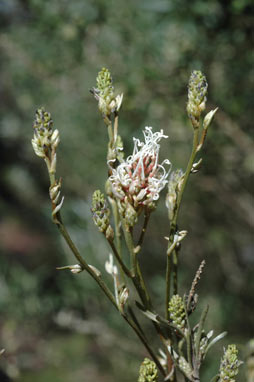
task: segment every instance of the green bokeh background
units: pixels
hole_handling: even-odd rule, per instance
[[[36,108],[42,105],[51,112],[56,128],[60,130],[61,142],[58,152],[58,173],[63,179],[64,208],[63,215],[68,228],[88,262],[103,270],[109,250],[91,221],[90,206],[92,192],[99,187],[103,189],[106,178],[107,133],[89,90],[94,85],[97,72],[105,65],[113,74],[116,91],[125,93],[120,116],[120,131],[127,155],[132,151],[132,136],[142,138],[142,129],[147,125],[164,131],[170,138],[162,143],[161,158],[169,158],[175,169],[185,167],[191,148],[192,131],[185,112],[188,79],[192,69],[201,69],[206,74],[209,84],[208,110],[220,106],[204,149],[202,170],[189,181],[180,218],[180,228],[188,230],[189,234],[183,245],[180,262],[181,293],[186,293],[202,258],[207,264],[199,287],[200,309],[209,302],[210,310],[206,328],[214,328],[216,334],[227,329],[229,335],[213,349],[203,370],[202,381],[208,381],[217,371],[223,347],[233,341],[240,348],[240,359],[247,359],[246,343],[253,335],[253,276],[254,262],[252,186],[254,167],[252,115],[253,101],[253,52],[250,47],[254,16],[252,0],[217,1],[185,0],[107,0],[0,0],[0,50],[1,60],[0,97],[0,194],[0,344],[6,351],[0,362],[1,369],[14,381],[83,382],[132,382],[136,380],[139,365],[146,354],[137,339],[102,295],[88,275],[82,274],[75,276],[66,272],[57,272],[55,267],[75,262],[51,221],[47,174],[44,162],[34,155],[30,142],[33,133],[32,124]],[[166,241],[162,238],[168,234],[168,220],[162,195],[157,211],[153,214],[141,260],[146,279],[158,310],[163,310]],[[238,381],[246,381],[243,367]],[[151,328],[145,319],[142,324]]]

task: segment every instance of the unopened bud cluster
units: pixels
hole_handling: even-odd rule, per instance
[[[114,91],[113,83],[111,75],[108,69],[104,68],[98,73],[97,80],[97,88],[93,88],[92,92],[98,101],[98,106],[100,111],[105,117],[109,117],[111,113],[113,113],[119,110],[122,102],[123,94],[115,96]]]
[[[185,326],[185,324],[186,316],[184,307],[183,300],[179,295],[173,295],[169,303],[169,308],[170,320],[174,325],[176,327],[181,330],[184,330]]]
[[[202,112],[205,108],[207,98],[206,97],[207,93],[208,85],[206,78],[201,71],[193,71],[190,76],[188,88],[188,96],[187,111],[188,115],[192,122],[194,128],[199,128],[199,119]]]
[[[95,224],[98,228],[100,232],[104,233],[108,239],[113,238],[113,230],[111,226],[110,227],[109,219],[110,211],[107,205],[104,194],[99,190],[98,190],[94,192],[92,200],[92,206],[91,210],[93,215],[93,219]]]
[[[32,145],[36,155],[44,158],[49,155],[49,151],[55,150],[59,142],[59,134],[58,130],[53,130],[53,122],[50,113],[41,108],[36,111],[35,120],[33,125],[34,129],[34,136],[32,140]]]
[[[145,358],[140,367],[139,374],[138,382],[158,382],[158,371],[156,366],[154,362],[147,358]]]
[[[235,345],[234,344],[228,346],[227,350],[224,351],[224,355],[221,361],[220,367],[219,382],[235,382],[235,378],[238,373],[238,368],[242,363],[243,362],[238,360],[238,351]]]

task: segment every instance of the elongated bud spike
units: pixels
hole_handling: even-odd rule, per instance
[[[50,115],[44,108],[41,108],[36,111],[35,118],[33,125],[34,131],[34,136],[32,140],[32,145],[36,155],[45,158],[48,148],[51,148],[51,137],[53,132],[52,128],[53,124],[53,122]]]
[[[101,68],[103,69],[99,72],[96,81],[97,79],[97,87],[100,92],[100,95],[105,97],[108,96],[112,96],[113,94],[114,89],[113,86],[113,81],[111,75],[111,74],[108,69],[104,68]]]
[[[105,233],[107,230],[109,226],[109,219],[110,211],[107,205],[104,194],[99,190],[98,190],[94,192],[92,200],[92,206],[91,210],[93,215],[93,219],[96,226],[98,227],[99,231]]]
[[[221,360],[220,368],[219,381],[220,382],[235,382],[235,378],[238,373],[238,371],[239,366],[244,362],[238,360],[237,355],[238,357],[238,351],[235,345],[233,344],[228,346],[227,350],[224,350],[224,354]]]
[[[53,122],[50,113],[46,111],[43,107],[39,109],[37,109],[33,126],[34,130],[34,136],[32,140],[32,145],[36,155],[40,157],[44,158],[47,163],[48,167],[48,171],[52,174],[56,172],[56,149],[58,145],[60,140],[59,135],[59,130],[53,130]]]
[[[37,129],[42,132],[43,132],[46,130],[52,130],[53,121],[52,121],[50,113],[48,112],[47,112],[43,107],[36,110],[35,118],[33,127],[36,129]]]
[[[184,330],[185,326],[185,324],[186,316],[184,307],[183,300],[179,295],[173,295],[169,303],[169,307],[170,319],[175,326],[181,330]]]
[[[91,91],[96,99],[98,100],[98,106],[100,111],[107,122],[107,123],[111,123],[109,119],[111,113],[118,112],[122,104],[123,94],[115,96],[114,92],[113,81],[110,73],[108,69],[104,68],[98,73],[97,80],[97,88],[93,88]]]
[[[187,112],[190,119],[194,128],[199,128],[199,122],[200,116],[202,112],[205,108],[207,97],[206,99],[207,94],[208,84],[205,77],[201,71],[193,71],[190,76],[188,88],[188,95]]]
[[[156,366],[154,362],[147,358],[145,358],[140,367],[139,374],[138,382],[158,382],[158,371]]]

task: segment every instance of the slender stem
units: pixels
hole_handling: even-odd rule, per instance
[[[128,249],[130,254],[131,262],[131,270],[132,280],[135,287],[140,297],[142,302],[146,308],[150,309],[151,307],[151,302],[150,297],[147,291],[143,277],[138,263],[137,254],[135,251],[132,234],[131,233],[127,228],[123,219],[122,220],[122,226],[126,243]]]
[[[119,303],[119,297],[118,288],[118,284],[117,275],[114,274],[113,277],[114,284],[115,300],[119,310],[120,310],[119,307],[120,306]]]
[[[125,226],[123,219],[122,220],[122,225],[126,244],[130,254],[132,265],[132,280],[136,290],[143,304],[145,309],[153,310],[151,299],[145,285],[144,279],[141,271],[137,257],[137,253],[135,251],[132,234]],[[153,321],[153,325],[160,338],[160,339],[167,349],[167,345],[165,341],[164,335],[160,327],[157,323]],[[172,368],[173,362],[171,358],[171,366]]]
[[[139,330],[143,335],[145,338],[145,334],[135,314],[131,306],[129,304],[128,306],[128,311],[131,317],[132,318],[136,325]]]
[[[46,163],[48,171],[50,181],[50,185],[53,186],[55,182],[55,172],[52,172],[51,169],[51,161],[47,155],[44,159]]]
[[[150,216],[150,212],[146,209],[144,215],[144,221],[143,226],[138,242],[137,246],[141,247],[141,246],[143,242],[146,231]]]
[[[117,304],[113,295],[102,279],[92,270],[80,254],[79,250],[77,248],[73,242],[71,238],[62,221],[60,213],[58,211],[57,215],[57,219],[59,223],[57,223],[57,226],[60,232],[64,238],[67,244],[78,261],[82,268],[86,270],[92,277],[97,283],[111,302],[115,307],[118,311],[118,307]]]
[[[185,310],[186,314],[187,328],[186,340],[187,348],[187,358],[189,365],[193,366],[192,365],[192,344],[191,333],[191,329],[187,313],[187,310]]]
[[[194,131],[193,140],[192,150],[187,167],[185,173],[183,182],[180,190],[178,194],[176,205],[175,213],[171,224],[175,227],[177,222],[178,215],[182,199],[185,188],[188,181],[191,170],[197,153],[197,150],[199,138],[199,129],[195,129]]]
[[[203,129],[199,144],[197,148],[197,151],[200,151],[204,143],[207,133],[208,129],[206,128],[207,129]]]
[[[169,306],[170,294],[170,287],[171,269],[171,251],[167,256],[166,274],[166,302],[165,311],[166,315],[165,315],[167,320],[169,320],[169,309],[168,311]]]
[[[132,276],[130,271],[124,263],[117,250],[114,244],[114,242],[109,239],[107,239],[108,242],[111,247],[112,250],[121,268],[126,275],[126,277],[127,275],[130,279]]]
[[[134,245],[132,235],[129,229],[128,230],[123,219],[121,219],[122,221],[122,226],[124,234],[125,241],[130,255],[131,266],[131,270],[132,276],[135,276],[137,272],[137,259],[136,254],[134,249]]]
[[[115,113],[114,124],[114,130],[113,134],[114,144],[115,146],[116,142],[118,134],[118,118],[119,118],[117,113]]]
[[[166,319],[169,319],[169,315],[168,306],[170,298],[170,287],[172,267],[172,262],[173,264],[174,286],[174,294],[176,294],[177,292],[175,293],[175,290],[177,290],[177,286],[174,284],[177,283],[177,272],[175,268],[175,265],[177,265],[177,258],[176,261],[173,257],[173,261],[171,256],[172,252],[174,255],[176,244],[177,246],[177,241],[173,242],[168,248],[167,253],[167,258],[166,277]]]
[[[136,275],[132,277],[132,280],[134,285],[145,308],[150,310],[152,307],[151,300],[146,288],[144,281],[139,265],[138,266],[138,271]]]
[[[200,342],[202,334],[202,332],[204,325],[205,320],[209,309],[209,305],[207,305],[203,310],[201,316],[201,318],[199,324],[196,338],[195,343],[195,357],[198,358],[199,352]]]
[[[174,249],[173,254],[173,293],[175,296],[178,292],[178,254],[176,249]]]
[[[145,347],[156,364],[158,368],[164,377],[166,376],[166,373],[164,369],[159,361],[157,357],[151,348],[145,337],[138,329],[135,324],[130,318],[125,315],[123,315],[124,318],[133,329],[136,333],[141,341]]]
[[[107,124],[108,128],[109,144],[112,145],[113,141],[114,137],[113,139],[112,123],[110,122],[111,123]]]
[[[186,169],[182,185],[177,196],[176,204],[173,217],[170,226],[170,233],[169,237],[168,250],[172,245],[174,240],[174,236],[177,228],[177,221],[180,207],[184,191],[195,159],[197,153],[197,149],[199,141],[199,128],[194,129],[192,150]],[[172,261],[169,253],[167,257],[166,274],[166,305],[165,303],[166,311],[166,317],[168,320],[169,316],[168,309],[168,305],[170,297],[170,283],[171,281],[172,267],[171,265]],[[176,277],[176,269],[178,265],[178,261],[175,255],[173,260],[175,267],[174,272]],[[175,276],[175,281],[177,284],[177,279]],[[175,288],[177,291],[177,286]]]
[[[121,233],[120,226],[121,224],[118,210],[116,201],[113,198],[109,197],[109,199],[112,209],[114,220],[115,230],[116,242],[116,246],[119,256],[122,257],[121,252],[122,254],[121,247]]]
[[[115,307],[118,311],[118,306],[112,293],[101,278],[92,270],[83,258],[71,238],[63,223],[60,211],[58,211],[56,215],[55,223],[70,249],[83,269],[87,271],[97,283],[111,302]],[[50,181],[51,188],[55,183],[55,172],[51,172],[51,165],[50,161],[45,159],[47,165]],[[52,211],[56,207],[52,201]]]
[[[130,306],[129,305],[128,310],[133,320],[141,333],[144,337],[145,338],[146,338],[144,333],[142,329],[134,312]],[[164,369],[162,369],[160,368],[158,363],[156,362],[154,358],[153,358],[156,363],[156,364],[164,376],[166,376],[165,373]],[[170,359],[171,363],[171,365],[173,364],[172,361],[173,363],[172,359]],[[166,344],[165,345],[166,347]],[[167,350],[167,347],[166,348]]]
[[[122,279],[125,284],[125,273],[129,278],[130,276],[130,272],[128,268],[123,264],[123,266],[120,264],[123,263],[122,258],[122,253],[121,232],[120,227],[121,225],[120,218],[116,202],[113,198],[109,197],[108,198],[111,205],[113,214],[115,231],[116,243],[116,254],[112,247],[112,249],[120,265],[120,270]],[[125,270],[122,268],[126,268]]]
[[[113,162],[115,158],[114,158],[112,150],[113,150],[114,143],[114,139],[112,126],[112,122],[110,120],[107,122],[105,122],[108,128],[108,134],[109,140],[108,145],[107,158],[107,162],[110,161],[112,161]],[[111,169],[109,169],[108,174],[110,177],[111,173]]]
[[[188,362],[191,366],[191,338],[189,333],[188,332],[186,340],[187,346],[187,356]]]

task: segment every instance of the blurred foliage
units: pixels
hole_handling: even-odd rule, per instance
[[[209,85],[208,108],[220,107],[206,144],[202,171],[191,179],[185,198],[185,208],[181,212],[181,228],[190,231],[183,248],[181,262],[182,293],[188,288],[201,259],[206,258],[207,266],[200,285],[200,300],[210,304],[209,324],[217,331],[229,330],[227,341],[244,346],[254,333],[251,302],[253,291],[253,202],[250,192],[254,169],[252,117],[253,53],[251,47],[254,19],[253,1],[249,0],[156,0],[125,1],[81,0],[0,0],[0,52],[1,56],[0,103],[0,212],[0,265],[1,347],[6,347],[6,355],[2,357],[1,365],[12,378],[22,382],[36,380],[80,382],[87,375],[86,381],[133,381],[137,374],[139,361],[144,358],[144,351],[110,306],[101,299],[101,294],[88,276],[83,274],[76,276],[54,270],[56,266],[74,262],[50,220],[47,173],[43,163],[34,156],[30,142],[35,109],[42,104],[50,111],[61,136],[59,151],[58,174],[63,177],[63,190],[66,198],[63,211],[66,222],[88,262],[103,270],[108,249],[92,224],[90,214],[91,192],[104,185],[106,177],[106,150],[107,134],[89,90],[95,83],[97,73],[103,65],[111,69],[117,91],[125,93],[120,117],[120,129],[127,153],[131,152],[133,135],[140,138],[145,124],[161,129],[170,137],[169,147],[162,146],[162,157],[169,157],[175,168],[184,168],[190,151],[191,129],[188,125],[185,110],[188,78],[192,69],[201,69],[207,76]],[[143,254],[142,263],[158,306],[163,306],[164,295],[163,284],[166,244],[160,240],[169,232],[163,199],[152,219],[149,231],[149,245]],[[218,344],[203,375],[204,381],[216,373],[222,351]],[[76,332],[87,333],[74,325],[78,316],[88,322],[100,322],[93,335],[70,334]],[[63,328],[57,318],[61,311],[72,317]],[[154,274],[154,263],[159,271]]]

